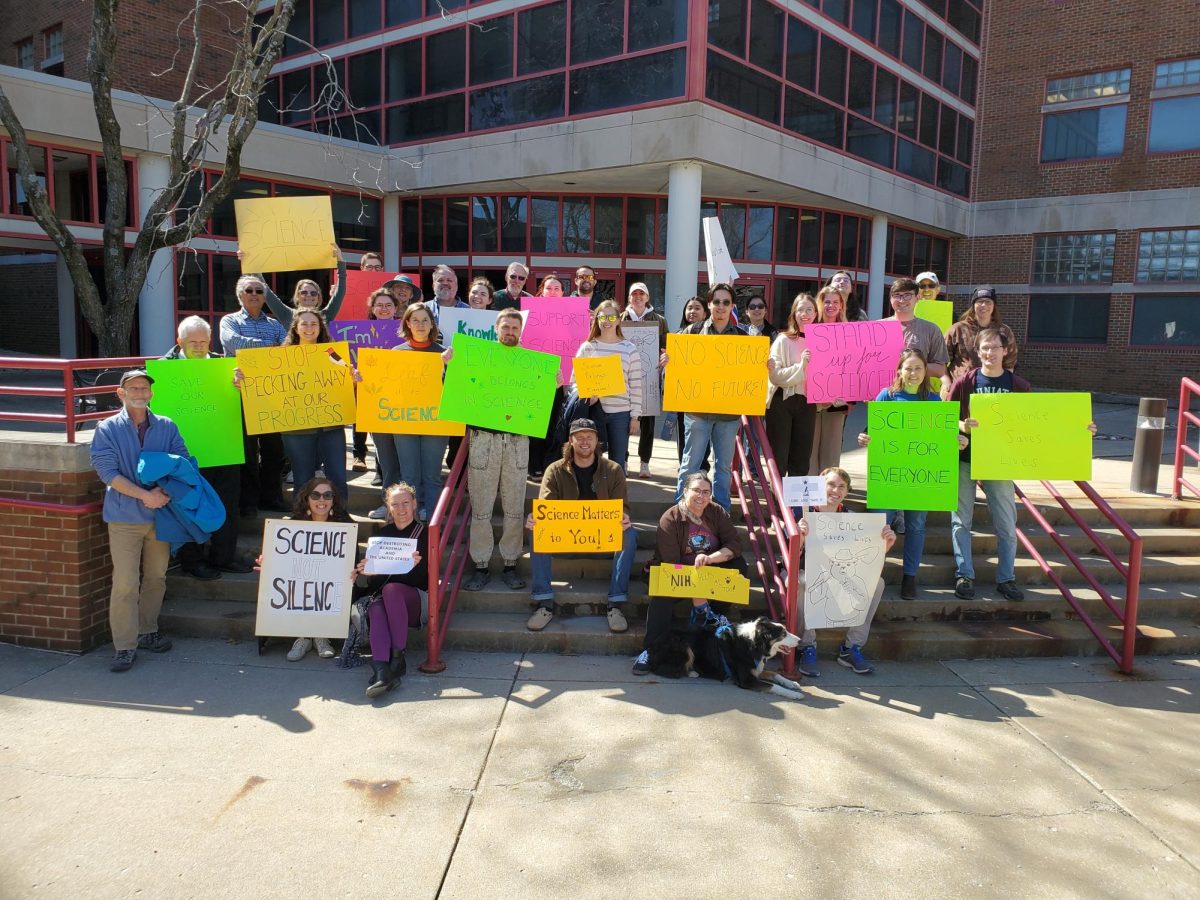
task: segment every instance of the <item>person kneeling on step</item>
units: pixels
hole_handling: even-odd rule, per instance
[[[607,619],[610,632],[624,633],[629,625],[620,607],[628,600],[628,586],[637,544],[627,505],[627,485],[623,467],[597,453],[598,435],[596,424],[591,419],[581,418],[571,421],[568,441],[563,447],[563,458],[551,464],[544,473],[539,495],[540,500],[621,500],[625,507],[621,522],[623,548],[614,555],[614,565],[609,587]],[[532,600],[539,605],[526,624],[530,630],[541,631],[552,620],[554,613],[554,594],[551,584],[551,554],[531,551]],[[526,527],[532,530],[535,522],[531,514],[526,521]]]

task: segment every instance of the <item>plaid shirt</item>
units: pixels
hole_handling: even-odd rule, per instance
[[[250,317],[243,308],[238,311],[224,316],[220,324],[220,338],[223,350],[226,355],[234,355],[237,350],[255,348],[278,346],[282,344],[286,336],[286,331],[281,323],[263,313],[257,319]]]

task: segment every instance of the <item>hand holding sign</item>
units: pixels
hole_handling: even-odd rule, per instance
[[[808,525],[805,543],[805,567],[804,624],[807,629],[830,627],[854,627],[864,624],[879,582],[886,552],[883,532],[886,516],[882,513],[829,513],[811,512],[804,515]]]
[[[782,478],[783,496],[784,504],[789,507],[808,506],[823,506],[828,502],[826,478],[819,476],[791,476]]]
[[[548,500],[534,500],[531,517],[533,525],[533,548],[536,553],[596,552],[619,551],[622,545],[623,502],[619,500],[594,501]]]
[[[668,334],[666,355],[669,359],[664,375],[664,408],[669,411],[715,414],[763,415],[765,411],[767,387],[767,361],[771,342],[765,337]]]
[[[675,564],[660,564],[651,568],[649,590],[651,596],[693,599],[705,599],[744,605],[749,605],[750,580],[733,569],[714,566],[695,567]]]
[[[256,634],[260,636],[317,637],[337,638],[346,636],[349,622],[351,583],[358,529],[355,523],[322,523],[294,520],[267,520],[264,529],[256,624]]]
[[[420,556],[417,550],[417,540],[413,539],[374,537],[368,539],[365,563],[362,571],[367,575],[390,574],[405,574],[411,571],[419,561]]]
[[[971,417],[978,422],[971,430],[971,478],[984,480],[1015,480],[1022,479],[1087,481],[1092,477],[1091,395],[1084,393],[1009,393],[1005,394],[973,394],[970,398]]]
[[[330,197],[325,195],[302,197],[286,197],[234,200],[242,269],[243,273],[257,273],[332,268],[337,264]]]
[[[837,401],[873,401],[880,391],[892,384],[899,354],[904,348],[903,328],[899,322],[892,320],[820,324],[810,324],[806,330],[806,348],[812,352],[806,374],[806,396],[809,403],[831,403]]]
[[[620,356],[612,355],[601,357],[575,357],[574,367],[578,396],[586,398],[625,395],[627,390]]]

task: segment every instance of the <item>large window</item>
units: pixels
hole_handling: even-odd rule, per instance
[[[904,228],[889,225],[887,240],[888,247],[885,266],[887,273],[892,276],[905,276],[912,277],[923,271],[932,271],[944,280],[947,276],[949,243],[947,239]]]
[[[1193,293],[1184,295],[1166,294],[1142,294],[1135,297],[1132,327],[1130,345],[1147,345],[1193,347],[1200,346],[1200,294]]]
[[[1032,283],[1061,285],[1084,284],[1108,284],[1112,282],[1116,237],[1115,232],[1101,233],[1044,235],[1035,238],[1032,278]]]
[[[1200,282],[1200,228],[1146,231],[1140,232],[1139,239],[1136,280],[1143,283],[1155,283]]]
[[[1056,294],[1035,294],[1030,297],[1029,310],[1028,342],[1036,343],[1106,344],[1108,335],[1109,307],[1109,293],[1077,294]]]
[[[31,144],[29,148],[35,179],[47,193],[56,213],[65,221],[102,225],[107,199],[106,162],[101,154],[69,148]],[[23,182],[19,175],[15,154],[6,140],[0,142],[6,161],[5,177],[0,189],[0,213],[29,217],[32,213]],[[133,185],[133,162],[127,158],[124,162],[126,182],[129,187],[125,225],[132,228],[137,219],[137,200]]]
[[[1148,148],[1151,153],[1184,151],[1200,149],[1200,62],[1200,58],[1162,63],[1156,66],[1154,88],[1152,95]]]
[[[1123,153],[1131,70],[1126,69],[1048,80],[1045,98],[1041,150],[1041,162],[1049,162],[1119,156]]]

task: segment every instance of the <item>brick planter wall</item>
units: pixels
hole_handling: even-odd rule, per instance
[[[47,649],[83,652],[109,640],[108,602],[111,585],[111,567],[106,530],[98,507],[82,513],[15,507],[0,501],[0,641]],[[102,497],[103,486],[90,466],[88,444],[49,443],[32,440],[23,441],[12,433],[0,439],[0,497],[70,506],[93,503]]]

